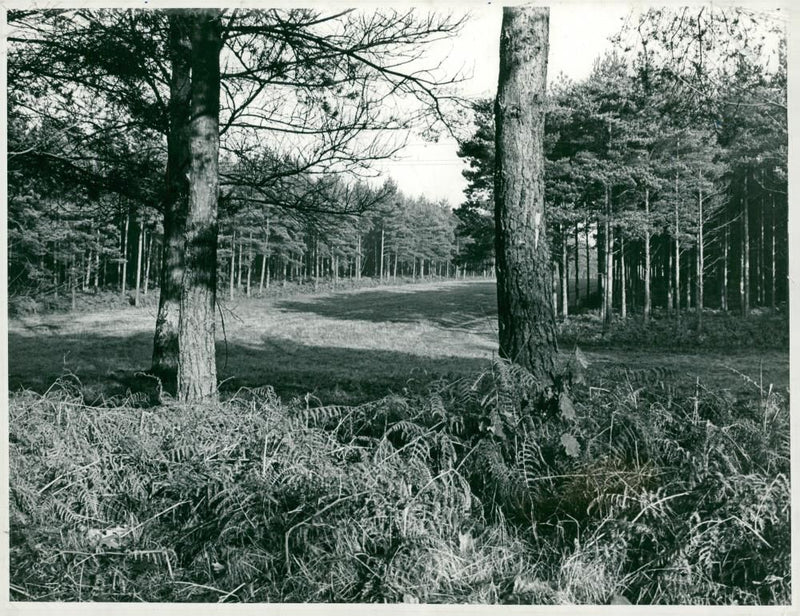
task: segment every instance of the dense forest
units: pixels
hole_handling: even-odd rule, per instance
[[[645,46],[621,48],[598,60],[590,78],[578,83],[560,79],[548,90],[546,199],[559,315],[579,307],[601,307],[604,314],[638,312],[648,316],[653,307],[677,314],[698,306],[748,312],[751,307],[775,307],[788,299],[786,59],[784,42],[778,57],[763,57],[734,38],[714,59],[703,58],[705,42],[684,36],[686,75],[657,54],[660,41],[640,41]],[[393,184],[353,183],[337,177],[291,176],[270,200],[237,179],[263,174],[269,158],[221,163],[230,182],[221,195],[218,275],[221,288],[249,295],[274,282],[370,277],[487,275],[493,271],[493,102],[485,100],[471,104],[475,131],[461,141],[460,154],[468,163],[466,201],[451,213],[447,204],[405,196]],[[16,296],[56,297],[75,291],[114,289],[140,297],[158,285],[164,226],[156,202],[167,152],[141,132],[127,132],[124,142],[101,138],[114,128],[110,120],[94,120],[91,129],[53,111],[33,114],[32,90],[13,87],[26,74],[11,70],[9,96],[9,290],[13,305],[30,305]]]

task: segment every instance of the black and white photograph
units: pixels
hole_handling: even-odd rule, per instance
[[[6,3],[2,9],[5,226],[7,411],[2,431],[7,453],[6,608],[45,610],[84,604],[194,604],[354,604],[388,604],[417,614],[443,604],[478,606],[791,606],[790,296],[796,288],[798,248],[790,243],[788,74],[794,12],[788,3],[423,2],[208,3]]]

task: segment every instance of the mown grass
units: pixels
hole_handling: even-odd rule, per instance
[[[431,383],[424,394],[385,397],[356,407],[282,402],[270,388],[243,390],[220,405],[150,407],[136,395],[89,406],[77,381],[65,378],[43,395],[28,391],[12,396],[10,411],[11,593],[15,600],[110,601],[327,601],[332,602],[605,603],[622,598],[638,604],[786,604],[790,599],[788,406],[781,394],[752,387],[749,396],[732,399],[694,383],[691,388],[674,388],[657,374],[626,372],[627,380],[594,374],[590,365],[581,383],[578,354],[568,366],[576,381],[570,392],[549,400],[534,396],[539,387],[525,371],[498,361],[459,381]]]
[[[477,371],[496,354],[496,292],[492,281],[463,282],[459,281],[285,297],[219,300],[225,328],[218,324],[218,368],[223,392],[229,395],[241,387],[271,385],[284,398],[310,394],[325,403],[360,403],[394,393],[423,392],[428,383],[439,378],[452,380]],[[133,374],[149,367],[156,308],[151,305],[15,318],[9,321],[9,384],[12,391],[22,387],[43,392],[65,372],[77,374],[96,400],[138,389]],[[605,337],[595,316],[571,317],[562,327],[561,349],[567,354],[577,343],[600,370],[616,370],[621,366],[671,369],[672,377],[693,382],[699,377],[713,387],[740,389],[744,383],[735,370],[785,390],[788,386],[788,348],[762,345],[674,348],[674,332],[668,322],[651,324],[661,334],[637,347],[620,345]],[[767,341],[785,339],[788,322],[756,315],[743,328],[761,328]],[[625,327],[638,332],[640,324],[631,318]],[[715,320],[708,318],[709,335],[713,335]],[[683,329],[693,332],[686,319]]]

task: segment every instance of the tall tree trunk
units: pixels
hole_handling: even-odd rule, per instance
[[[651,290],[651,257],[650,234],[650,215],[649,192],[649,187],[645,188],[645,221],[644,244],[645,257],[644,270],[644,307],[643,314],[645,323],[649,321],[651,314],[652,307]]]
[[[100,262],[100,254],[102,249],[100,239],[100,232],[101,231],[97,230],[96,235],[96,242],[95,261],[94,276],[93,285],[95,292],[99,290]],[[774,214],[773,216],[773,230],[774,228]],[[774,258],[773,261],[774,264]]]
[[[265,235],[264,252],[262,258],[262,264],[260,276],[259,290],[259,294],[263,293],[265,278],[265,272],[268,268],[269,239],[270,231],[270,222],[268,217],[266,223]]]
[[[240,234],[239,244],[238,263],[237,289],[241,295],[243,272],[243,251],[244,243],[243,239]]]
[[[126,216],[123,234],[122,267],[120,288],[121,295],[124,296],[126,292],[127,276],[127,269],[129,254],[128,238],[130,222],[130,212],[129,210]]]
[[[580,300],[579,281],[580,277],[579,264],[580,259],[579,250],[579,224],[577,221],[575,224],[574,236],[575,244],[575,285],[574,304],[577,310],[580,304]]]
[[[194,11],[192,22],[191,137],[190,196],[186,230],[186,250],[181,299],[179,338],[178,395],[181,401],[193,401],[216,397],[215,317],[218,189],[219,191],[219,111],[221,22],[218,8]]]
[[[384,277],[384,260],[385,232],[383,226],[381,228],[380,258],[380,280],[383,281]]]
[[[76,255],[72,254],[70,262],[69,281],[70,290],[71,294],[71,310],[74,312],[76,309],[76,289],[77,285],[76,276],[76,269],[75,256]]]
[[[741,275],[742,299],[741,308],[743,317],[748,317],[750,309],[750,249],[749,226],[748,185],[748,179],[747,172],[745,171],[742,201],[742,268]]]
[[[722,266],[721,298],[721,308],[724,312],[728,310],[728,285],[729,251],[729,227],[727,221],[724,226],[723,243]]]
[[[229,280],[229,297],[230,301],[233,301],[235,296],[234,294],[235,284],[235,267],[236,245],[236,235],[233,229],[231,239],[231,250]]]
[[[503,8],[498,92],[495,105],[496,131],[495,209],[496,231],[495,235],[500,355],[526,368],[543,384],[552,379],[557,348],[554,312],[550,295],[550,260],[544,216],[543,147],[549,20],[549,8],[524,6]]]
[[[606,306],[605,299],[605,283],[604,281],[606,272],[605,251],[606,244],[605,233],[605,225],[601,223],[601,219],[599,216],[596,221],[596,276],[597,282],[596,284],[597,292],[600,297],[601,315],[601,319],[605,322],[605,310]]]
[[[704,219],[703,201],[702,180],[702,173],[698,198],[698,226],[697,249],[696,291],[696,297],[697,331],[698,337],[702,332],[702,324],[704,304]]]
[[[136,280],[135,299],[134,303],[136,307],[140,305],[141,282],[142,262],[143,241],[144,239],[143,229],[143,225],[140,220],[138,235],[137,258]]]
[[[675,228],[674,246],[675,246],[674,269],[675,284],[674,289],[675,311],[676,319],[680,320],[681,312],[681,305],[680,262],[680,251],[679,228],[678,176],[676,172],[675,185],[675,205],[674,210]]]
[[[586,282],[586,296],[588,297],[592,294],[591,287],[590,260],[590,230],[589,219],[585,218],[585,244],[586,252],[585,256],[586,264],[586,270],[585,274]]]
[[[771,292],[770,297],[772,310],[775,311],[776,307],[776,280],[777,276],[776,267],[776,240],[775,207],[775,199],[773,194],[771,197]]]
[[[148,294],[149,282],[150,278],[151,268],[154,252],[154,239],[152,231],[149,235],[149,246],[146,252],[147,256],[146,264],[145,268],[144,285],[143,293],[144,293],[145,298]]]
[[[358,233],[357,238],[357,243],[356,264],[355,268],[356,272],[356,280],[360,280],[362,272],[362,240],[361,235],[362,234]]]
[[[620,243],[619,255],[620,273],[620,295],[621,319],[627,319],[627,290],[625,254],[625,244],[624,237],[621,230],[619,231]]]
[[[765,269],[764,265],[765,261],[764,223],[764,216],[765,200],[763,190],[760,197],[759,220],[759,237],[758,260],[758,280],[757,299],[760,306],[765,305]],[[764,187],[764,174],[762,168],[761,175],[761,183]]]
[[[565,320],[568,316],[568,263],[567,240],[566,230],[564,228],[561,224],[561,286],[562,316]]]
[[[82,278],[82,291],[85,292],[87,291],[90,283],[91,277],[91,273],[93,258],[93,250],[90,246],[89,252],[87,257],[85,253],[82,254],[82,264],[85,265],[85,277]]]
[[[604,328],[611,324],[613,317],[613,263],[614,241],[613,235],[614,231],[610,221],[611,213],[610,188],[607,184],[605,187],[605,219],[604,224],[605,246],[605,262],[604,295],[603,324]]]
[[[667,313],[671,314],[674,308],[673,295],[674,297],[674,278],[673,274],[674,258],[674,253],[671,249],[671,243],[668,237],[666,239],[668,254],[668,258],[666,275],[667,279]]]
[[[189,37],[189,23],[185,10],[169,11],[169,51],[171,66],[169,112],[169,129],[167,143],[166,189],[164,201],[163,240],[159,281],[159,303],[155,329],[151,372],[162,380],[167,388],[175,387],[178,365],[178,340],[181,286],[183,270],[185,226],[189,203],[189,177],[190,155],[189,147],[191,44]]]
[[[251,296],[252,265],[253,264],[252,247],[252,230],[249,234],[248,244],[247,259],[247,265],[246,288],[246,294],[248,298]]]

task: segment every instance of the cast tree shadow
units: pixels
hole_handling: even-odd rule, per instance
[[[280,396],[287,398],[309,394],[319,403],[355,404],[393,393],[424,391],[432,381],[439,379],[453,380],[486,368],[488,360],[477,357],[428,357],[407,352],[300,344],[282,337],[253,336],[252,342],[217,342],[218,380],[222,394],[230,394],[243,387],[272,386]],[[98,334],[31,336],[9,332],[9,387],[11,392],[24,388],[43,393],[60,377],[73,374],[80,383],[85,398],[90,401],[152,390],[154,384],[151,378],[139,374],[149,366],[152,349],[152,336],[149,331],[119,337]]]
[[[315,314],[329,318],[345,320],[360,320],[376,322],[417,322],[426,321],[446,329],[486,332],[496,331],[497,306],[496,301],[496,286],[494,281],[454,282],[435,288],[416,288],[412,286],[387,289],[372,289],[351,293],[319,297],[295,298],[277,302],[276,307],[282,310]]]

